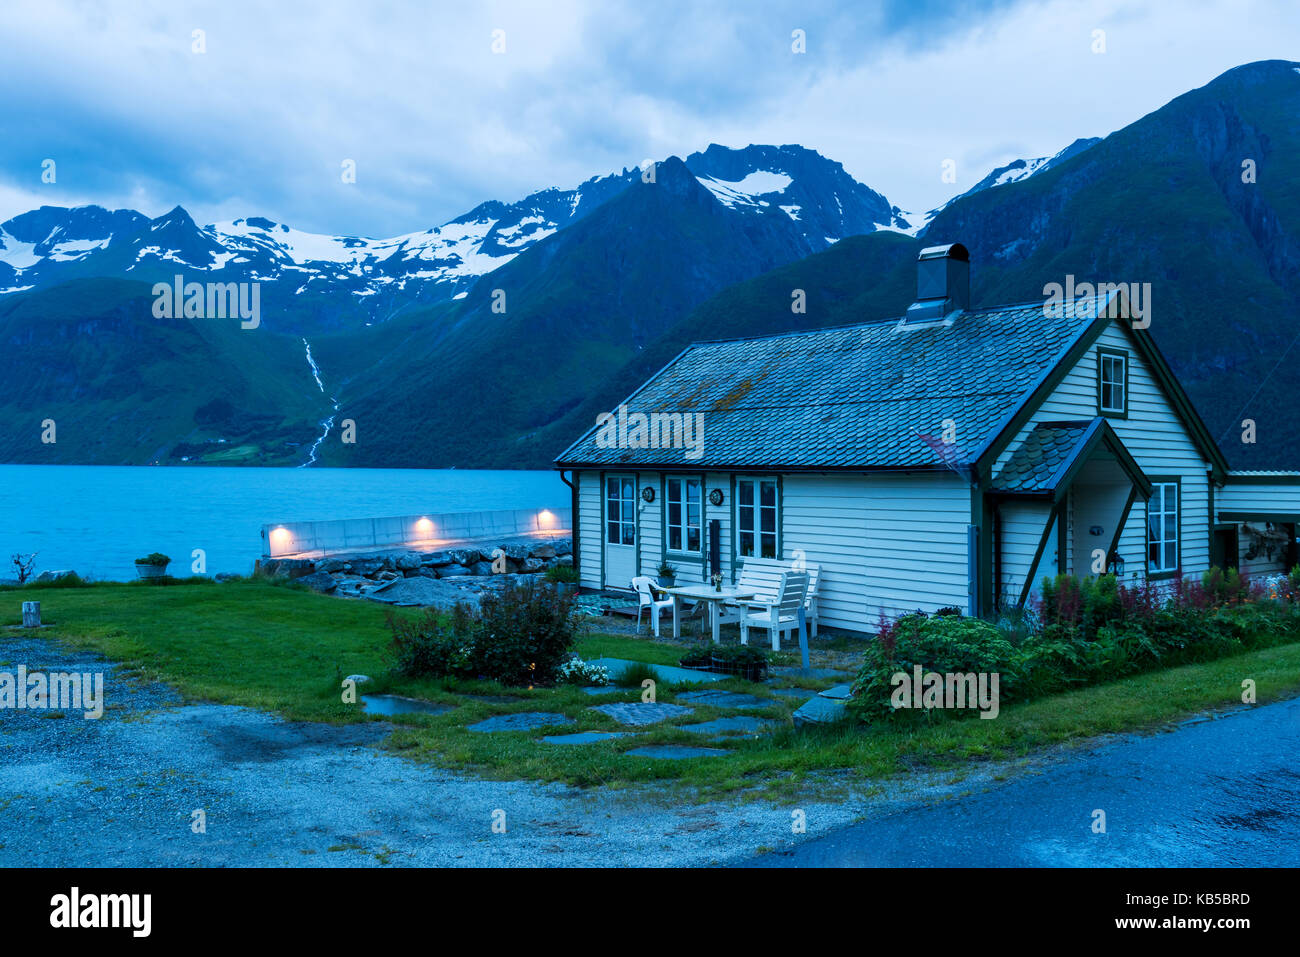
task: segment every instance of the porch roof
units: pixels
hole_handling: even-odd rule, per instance
[[[990,488],[993,493],[1002,495],[1057,498],[1067,489],[1074,474],[1099,446],[1107,448],[1144,498],[1150,495],[1152,485],[1103,416],[1098,416],[1089,421],[1052,422],[1037,424],[1015,448],[1001,470],[993,477]]]

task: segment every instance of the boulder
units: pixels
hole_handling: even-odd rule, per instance
[[[422,565],[434,567],[439,567],[453,564],[453,559],[450,552],[446,551],[431,552],[424,553],[420,556]]]
[[[397,556],[394,560],[394,568],[399,571],[403,571],[413,570],[419,568],[421,564],[421,556],[417,553],[408,553]]]
[[[56,570],[52,571],[48,570],[40,573],[34,580],[37,582],[49,582],[77,574],[72,570]]]
[[[530,557],[537,559],[552,559],[556,557],[557,553],[554,545],[548,543],[534,546],[529,553]]]
[[[501,546],[507,557],[513,561],[520,562],[529,557],[530,553],[529,545],[517,543],[512,543]]]
[[[528,574],[534,574],[543,571],[546,566],[545,562],[538,558],[531,557],[524,560],[521,564],[521,572]]]
[[[392,581],[403,577],[402,573],[393,570],[385,569],[375,573],[375,579],[381,581]]]
[[[448,553],[453,563],[468,567],[482,559],[480,552],[476,549],[461,548],[452,550]]]
[[[475,574],[470,569],[460,564],[449,564],[451,565],[441,566],[435,569],[437,573],[438,578],[465,576]]]
[[[338,586],[338,581],[331,575],[322,571],[317,571],[296,579],[299,583],[305,585],[314,591],[326,594],[333,592]]]
[[[555,565],[573,566],[574,562],[572,555],[561,555],[556,558],[554,562]]]
[[[572,555],[572,539],[563,539],[554,543],[555,550],[557,556]]]
[[[324,559],[317,563],[316,567],[317,571],[332,573],[345,571],[348,567],[348,563],[342,559],[334,558],[330,559]]]
[[[350,563],[352,572],[356,575],[364,577],[373,577],[383,569],[384,565],[381,559],[375,558],[356,558]]]
[[[261,566],[262,570],[268,575],[274,577],[287,577],[296,579],[311,574],[315,569],[315,561],[310,559],[270,559]]]
[[[470,568],[471,574],[479,576],[489,576],[495,573],[493,571],[492,563],[488,561],[477,561]]]

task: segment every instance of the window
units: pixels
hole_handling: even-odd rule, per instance
[[[1098,411],[1103,414],[1122,417],[1127,416],[1128,381],[1127,372],[1128,353],[1118,350],[1110,350],[1100,349],[1098,353]]]
[[[742,557],[754,555],[769,558],[779,557],[778,538],[778,511],[777,482],[773,479],[738,479],[736,486],[737,520],[737,554]]]
[[[665,522],[667,550],[673,552],[699,554],[702,548],[703,481],[697,478],[667,478],[666,483],[665,508],[667,513]]]
[[[1148,573],[1173,573],[1179,568],[1179,484],[1175,481],[1155,481],[1153,485],[1153,492],[1147,504],[1148,548]]]
[[[636,498],[634,478],[630,477],[611,476],[606,478],[606,507],[607,543],[612,544],[635,545]]]

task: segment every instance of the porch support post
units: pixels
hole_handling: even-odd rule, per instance
[[[1028,570],[1017,604],[1017,609],[1023,609],[1034,583],[1034,576],[1055,526],[1060,517],[1061,511],[1061,503],[1055,503],[1049,513],[1046,523],[1031,564]]]

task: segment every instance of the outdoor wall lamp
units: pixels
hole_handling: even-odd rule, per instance
[[[710,491],[708,496],[710,503],[716,507],[722,505],[724,498],[722,490],[717,488],[715,488]]]
[[[654,488],[651,486],[645,486],[641,492],[641,496],[646,503],[651,503],[655,500],[656,494]]]
[[[1093,536],[1099,536],[1103,534],[1103,530],[1102,526],[1098,525],[1092,525],[1089,530],[1090,534]]]

